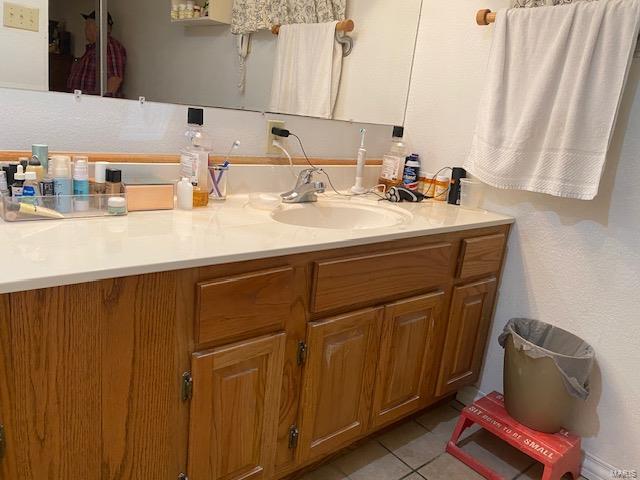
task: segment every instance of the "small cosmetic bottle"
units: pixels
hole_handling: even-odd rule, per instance
[[[32,147],[32,156],[38,159],[45,172],[48,170],[48,146],[43,144],[33,144]]]
[[[35,205],[39,205],[40,190],[39,185],[37,178],[36,172],[32,171],[25,172],[25,181],[23,185],[23,190],[21,200],[21,202],[30,204]]]
[[[85,157],[75,157],[73,176],[73,189],[75,209],[77,211],[87,211],[89,208],[89,178],[88,159]]]
[[[68,213],[72,211],[73,182],[71,172],[71,162],[69,157],[65,156],[56,156],[51,158],[53,165],[52,174],[55,196],[55,209],[59,212],[64,213]]]
[[[18,164],[16,173],[14,175],[14,179],[11,185],[11,194],[15,199],[22,196],[24,181],[25,181],[25,175],[23,171],[23,166]]]
[[[7,179],[6,172],[5,170],[0,170],[0,195],[2,196],[6,196],[6,197],[10,196]]]
[[[26,166],[25,173],[32,172],[36,173],[37,180],[41,180],[44,176],[45,171],[38,157],[34,156],[29,160],[27,168]]]
[[[96,162],[95,165],[94,179],[90,183],[90,188],[91,194],[96,195],[102,195],[106,194],[106,171],[109,164],[108,162]]]
[[[122,193],[122,174],[121,170],[117,169],[106,169],[106,193],[110,195],[118,195]]]

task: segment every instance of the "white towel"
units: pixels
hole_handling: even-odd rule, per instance
[[[497,17],[486,85],[479,111],[475,136],[465,167],[485,183],[500,188],[534,191],[558,196],[588,200],[597,195],[605,160],[640,26],[640,0],[604,0],[597,2],[579,2],[569,5],[500,11]]]
[[[270,111],[279,113],[326,118],[332,118],[338,92],[342,67],[342,46],[335,41],[335,30],[337,22],[315,24],[300,24],[282,25],[279,32],[271,95]]]

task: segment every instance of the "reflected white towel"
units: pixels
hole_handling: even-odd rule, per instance
[[[525,190],[578,199],[593,199],[597,194],[614,125],[640,27],[640,0],[602,0],[598,2],[579,2],[569,5],[500,11],[497,17],[485,91],[480,106],[475,136],[465,167],[482,181],[498,188]]]
[[[342,46],[335,41],[335,30],[337,22],[315,24],[300,24],[282,25],[279,32],[271,95],[270,111],[281,113],[326,118],[332,118],[338,92],[342,67]]]

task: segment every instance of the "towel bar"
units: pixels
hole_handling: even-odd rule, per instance
[[[476,23],[481,26],[486,26],[492,23],[495,23],[496,19],[496,12],[493,12],[489,9],[482,9],[477,11],[476,18]],[[638,39],[638,43],[634,57],[636,58],[640,58],[640,36]]]
[[[336,31],[340,32],[344,32],[346,33],[354,31],[355,27],[355,23],[352,19],[348,19],[343,21],[338,22],[336,26]],[[280,25],[274,25],[270,31],[275,35],[279,35]]]

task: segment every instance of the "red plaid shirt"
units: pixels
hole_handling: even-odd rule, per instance
[[[100,94],[97,76],[97,66],[96,43],[88,44],[84,54],[74,62],[67,84],[69,91],[80,90],[85,94],[94,95]],[[107,51],[107,62],[108,78],[117,77],[124,79],[127,55],[126,50],[120,43],[109,35]],[[122,97],[122,83],[119,89],[114,96],[118,97]]]

